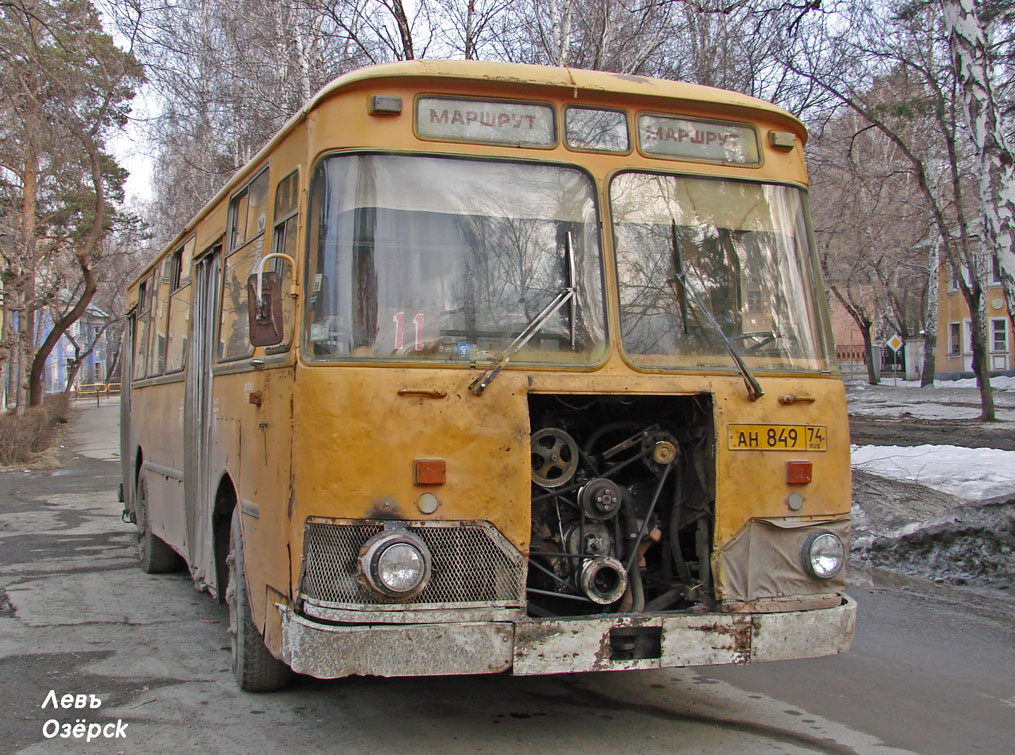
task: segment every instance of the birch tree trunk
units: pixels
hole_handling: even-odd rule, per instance
[[[993,69],[988,50],[987,36],[980,17],[976,0],[942,0],[942,10],[963,112],[973,146],[978,177],[979,207],[982,220],[981,238],[987,252],[998,260],[1009,317],[1015,326],[1015,157],[1005,138],[1001,113],[994,95],[992,80]]]
[[[923,367],[921,375],[921,387],[933,387],[936,368],[936,350],[938,330],[938,312],[939,276],[941,267],[940,256],[940,240],[936,238],[930,255],[926,310],[924,321],[925,332],[924,337],[924,346]]]

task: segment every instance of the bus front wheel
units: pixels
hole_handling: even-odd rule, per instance
[[[228,585],[226,591],[226,600],[229,610],[233,669],[234,675],[241,689],[248,692],[266,692],[284,688],[290,681],[292,673],[288,666],[271,655],[251,617],[245,579],[240,512],[238,506],[233,510],[230,533],[230,549],[228,557]]]
[[[145,474],[143,470],[139,476],[135,500],[135,513],[138,541],[138,557],[140,568],[146,573],[152,574],[176,571],[180,565],[180,558],[170,546],[152,532],[149,514],[148,487]]]

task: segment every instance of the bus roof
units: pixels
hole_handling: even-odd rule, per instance
[[[803,124],[789,112],[763,100],[735,92],[697,84],[633,75],[578,69],[521,64],[456,60],[420,60],[383,64],[359,69],[337,78],[320,90],[308,103],[307,108],[311,108],[336,91],[357,82],[369,79],[397,77],[428,77],[453,78],[492,81],[516,84],[572,88],[576,90],[662,98],[692,102],[703,102],[764,112],[792,122],[800,131],[804,131]]]
[[[765,114],[783,122],[805,142],[807,133],[802,122],[786,110],[758,98],[727,90],[684,82],[618,73],[514,63],[428,59],[381,64],[361,68],[335,78],[312,96],[252,158],[240,168],[135,279],[134,284],[146,275],[166,251],[179,245],[190,233],[205,214],[228,195],[245,176],[250,168],[261,161],[283,138],[313,110],[330,97],[344,89],[365,81],[407,77],[469,80],[573,89],[576,95],[580,91],[627,95],[692,103],[702,103]]]

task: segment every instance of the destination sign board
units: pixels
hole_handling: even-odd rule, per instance
[[[760,165],[760,155],[756,133],[751,127],[725,123],[667,116],[642,114],[638,117],[639,138],[642,151],[649,155],[675,159],[684,159],[744,165]]]
[[[421,97],[416,102],[416,129],[420,137],[428,139],[520,146],[550,147],[556,144],[555,120],[553,107],[542,104]]]

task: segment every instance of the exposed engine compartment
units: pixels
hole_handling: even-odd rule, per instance
[[[532,535],[527,584],[528,614],[539,617],[713,608],[709,560],[714,519],[715,462],[711,396],[702,394],[683,397],[630,397],[594,395],[530,395],[532,482]]]

